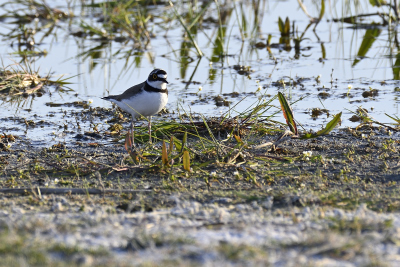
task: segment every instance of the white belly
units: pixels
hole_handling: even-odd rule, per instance
[[[120,108],[129,113],[135,118],[140,117],[140,115],[146,116],[151,116],[156,114],[164,108],[168,101],[168,95],[165,93],[152,92],[142,91],[142,92],[128,99],[123,99],[121,102],[117,101],[111,101],[117,104]]]

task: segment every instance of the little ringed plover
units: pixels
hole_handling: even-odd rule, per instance
[[[151,143],[151,116],[156,114],[161,111],[168,102],[167,77],[166,71],[162,69],[154,69],[149,75],[146,81],[142,83],[133,86],[121,94],[117,95],[111,95],[101,98],[114,103],[123,110],[132,115],[131,127],[133,136],[134,120],[141,116],[145,116],[149,118],[149,140]]]

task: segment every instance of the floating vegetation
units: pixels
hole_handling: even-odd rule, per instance
[[[237,71],[238,74],[247,76],[251,74],[253,72],[254,72],[251,68],[251,66],[235,65],[234,64],[233,69]]]
[[[21,101],[21,98],[25,99],[30,96],[41,96],[48,91],[48,86],[54,86],[58,92],[71,91],[64,86],[70,83],[66,81],[70,78],[59,78],[55,81],[50,74],[43,77],[39,75],[39,70],[34,70],[30,64],[22,64],[14,63],[16,64],[0,68],[0,99],[6,102],[12,103]]]
[[[312,118],[316,118],[325,113],[325,115],[326,113],[328,117],[329,115],[329,111],[327,109],[313,108],[311,111],[311,116]]]
[[[322,99],[326,99],[332,95],[326,92],[321,92],[317,95]]]
[[[39,70],[33,70],[29,64],[24,65],[16,63],[17,64],[4,67],[0,71],[0,92],[4,94],[11,95],[32,94],[42,89],[44,85],[60,85],[58,86],[69,84],[69,83],[65,81],[69,78],[64,79],[52,80],[50,74],[42,78],[39,74]]]
[[[369,91],[364,91],[362,94],[363,97],[365,98],[378,96],[379,92],[377,89],[373,89],[371,87]]]
[[[226,100],[226,99],[219,95],[215,97],[214,96],[215,105],[218,106],[229,106],[230,104],[230,102]]]

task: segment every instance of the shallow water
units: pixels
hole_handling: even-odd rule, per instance
[[[247,2],[226,3],[220,7],[225,16],[221,17],[225,26],[223,42],[224,56],[218,58],[216,37],[218,28],[216,8],[214,3],[206,13],[202,28],[198,28],[195,38],[204,56],[199,59],[194,48],[189,51],[180,49],[190,41],[184,38],[184,30],[176,19],[168,24],[160,23],[166,15],[172,16],[173,12],[167,2],[151,7],[149,14],[154,14],[154,20],[148,23],[154,35],[146,47],[134,50],[134,42],[101,41],[93,36],[79,37],[72,34],[82,30],[81,22],[100,27],[99,16],[101,8],[82,8],[79,2],[70,2],[69,8],[76,16],[57,22],[55,28],[47,36],[45,29],[35,35],[34,51],[48,51],[46,56],[27,57],[34,69],[40,68],[39,73],[44,76],[51,71],[55,76],[73,77],[69,80],[71,92],[60,93],[50,88],[51,94],[26,99],[21,104],[2,102],[2,127],[4,132],[29,136],[33,140],[45,142],[67,141],[63,125],[70,125],[70,131],[89,131],[94,125],[82,124],[80,130],[73,128],[75,118],[63,114],[81,109],[73,106],[49,107],[46,103],[67,103],[92,99],[92,106],[111,107],[110,103],[99,98],[109,94],[117,94],[137,83],[144,81],[151,70],[156,67],[165,69],[168,73],[170,98],[167,107],[170,112],[193,112],[213,116],[225,113],[230,107],[217,106],[213,98],[220,95],[227,99],[237,112],[241,112],[261,98],[268,99],[280,91],[284,91],[292,102],[296,120],[307,129],[318,130],[332,119],[332,115],[343,111],[341,127],[356,127],[359,123],[348,120],[359,107],[367,109],[372,117],[382,123],[394,122],[384,114],[399,116],[399,101],[400,91],[395,89],[399,84],[398,70],[395,66],[397,49],[395,38],[397,28],[386,26],[371,26],[372,21],[381,22],[380,17],[366,18],[367,26],[333,22],[333,18],[363,13],[373,13],[380,9],[370,6],[368,1],[362,1],[361,6],[346,5],[344,1],[338,1],[330,6],[326,2],[326,12],[320,23],[305,30],[310,21],[298,5],[296,0],[283,1],[262,1],[258,6],[260,15],[255,15],[256,8]],[[4,66],[24,60],[18,52],[17,39],[10,37],[13,30],[18,31],[13,18],[5,18],[0,26],[0,33],[4,35],[0,43],[0,54]],[[275,46],[281,36],[277,22],[279,17],[283,19],[290,17],[291,27],[294,23],[298,38],[305,31],[298,51],[294,48],[294,41],[290,39],[291,48],[285,50],[283,45]],[[53,123],[27,129],[23,124],[3,118],[20,117],[37,122],[43,120]],[[310,1],[304,1],[309,13],[318,18],[319,8]],[[264,42],[271,34],[271,56],[265,47],[257,49],[255,43]],[[311,117],[311,108],[328,109],[330,116],[323,114],[316,118]],[[50,6],[67,12],[68,7],[65,1],[51,1]],[[246,75],[240,75],[234,65],[250,66],[251,71]],[[41,26],[52,23],[40,19],[25,25],[25,28],[35,28],[35,24]],[[16,10],[20,5],[4,5],[0,14],[10,14],[9,10]],[[378,96],[364,97],[363,93],[371,88],[378,90]],[[374,30],[376,38],[364,38],[368,28]],[[272,119],[284,122],[283,114],[279,113]],[[103,120],[98,120],[100,130],[108,128]],[[274,84],[282,79],[288,82],[284,87]],[[278,111],[279,102],[275,100],[271,103],[277,107],[269,112]],[[175,7],[188,7],[187,3],[175,3]],[[363,40],[369,40],[370,46],[366,49]],[[358,56],[363,47],[366,52],[365,56]],[[300,78],[304,78],[300,85],[293,85]],[[260,84],[263,88],[257,92]],[[323,92],[329,93],[324,98]],[[349,91],[348,85],[354,87]]]

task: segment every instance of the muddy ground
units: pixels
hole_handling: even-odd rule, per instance
[[[191,153],[191,172],[185,171],[177,149],[169,156],[175,160],[168,166],[162,162],[162,142],[156,142],[151,146],[145,143],[140,145],[144,157],[138,165],[134,163],[125,148],[122,135],[111,134],[109,130],[95,132],[77,133],[69,128],[70,141],[49,146],[34,145],[26,136],[14,136],[9,129],[2,129],[2,150],[0,154],[0,242],[1,266],[135,266],[139,265],[192,266],[266,265],[281,266],[398,266],[400,262],[400,202],[398,182],[400,178],[400,133],[384,127],[365,126],[357,129],[339,129],[325,136],[308,140],[292,139],[282,143],[274,151],[269,147],[255,149],[258,145],[275,140],[280,132],[242,134],[240,152],[227,158],[223,155],[238,148],[238,140],[214,133],[220,148],[202,147],[198,139],[188,138],[187,146]],[[113,112],[105,110],[100,119],[111,119]],[[120,122],[127,129],[127,119]]]

